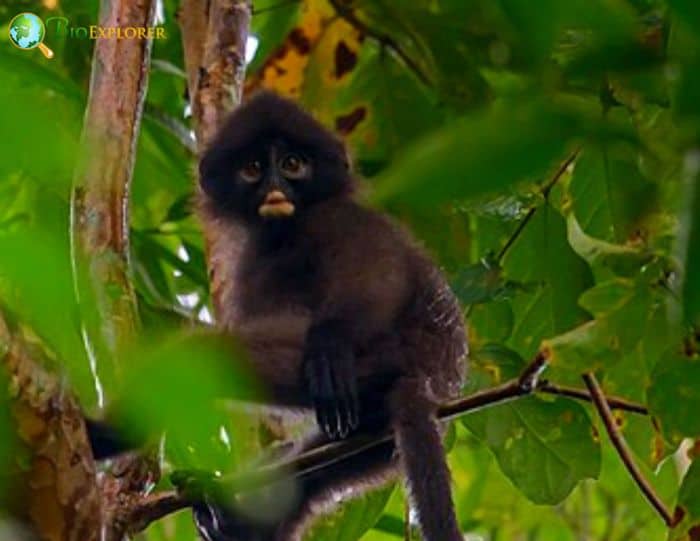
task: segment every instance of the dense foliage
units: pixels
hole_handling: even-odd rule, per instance
[[[444,266],[466,310],[471,344],[471,376],[467,393],[513,378],[540,349],[552,362],[545,375],[552,382],[583,388],[581,373],[595,371],[606,392],[647,405],[651,416],[616,412],[616,419],[646,476],[680,520],[670,531],[634,486],[591,406],[570,398],[538,395],[467,415],[455,424],[448,440],[459,521],[470,539],[534,541],[696,539],[700,528],[700,136],[700,4],[695,0],[439,0],[394,2],[387,0],[255,0],[246,91],[266,87],[296,98],[347,139],[357,170],[366,178],[366,198],[404,221]],[[44,18],[64,15],[74,26],[94,24],[99,6],[90,0],[45,1],[43,7],[21,0],[7,0],[0,8],[0,294],[4,315],[31,328],[55,355],[87,409],[94,412],[102,394],[114,403],[124,387],[131,391],[124,415],[131,425],[172,427],[164,449],[169,469],[195,466],[232,472],[261,445],[254,416],[210,400],[213,395],[248,393],[252,384],[229,368],[216,349],[179,335],[183,322],[208,321],[211,313],[203,242],[190,203],[195,178],[176,0],[165,0],[161,19],[168,39],[156,41],[131,195],[131,253],[140,314],[148,344],[125,353],[121,377],[96,379],[103,367],[92,367],[81,342],[69,256],[69,195],[88,84],[92,41],[47,33],[45,41],[55,52],[54,60],[9,46],[6,26],[15,14],[32,9]],[[404,537],[403,490],[392,486],[349,504],[314,529],[309,539],[382,541]],[[190,516],[181,513],[151,527],[143,540],[193,540]],[[6,468],[22,468],[19,448],[8,449],[10,423],[0,409],[0,459]]]

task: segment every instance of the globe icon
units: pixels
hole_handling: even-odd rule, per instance
[[[45,27],[43,22],[40,17],[32,13],[26,12],[19,14],[12,19],[9,26],[9,34],[10,40],[16,47],[26,50],[33,49],[38,47],[47,58],[53,57],[53,52],[42,43],[45,36]]]

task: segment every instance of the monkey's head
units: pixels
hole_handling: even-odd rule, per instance
[[[293,102],[268,92],[258,94],[237,109],[229,116],[203,156],[199,168],[201,183],[208,206],[221,215],[252,222],[278,221],[296,216],[310,206],[337,195],[351,192],[353,183],[345,147],[333,134]]]

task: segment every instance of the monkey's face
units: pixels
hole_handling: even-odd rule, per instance
[[[303,202],[304,189],[302,185],[311,183],[313,179],[313,165],[310,158],[305,153],[293,148],[281,141],[277,141],[264,147],[252,155],[235,170],[236,182],[250,192],[248,196],[253,207],[248,209],[264,219],[282,219],[292,217]]]
[[[304,148],[281,139],[275,139],[262,144],[223,156],[214,167],[204,168],[209,174],[202,176],[202,186],[207,194],[224,213],[253,222],[278,221],[293,218],[310,206],[331,196],[341,190],[348,175],[344,164],[336,164],[327,157],[316,155],[312,149]]]

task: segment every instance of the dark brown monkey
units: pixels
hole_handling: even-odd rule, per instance
[[[354,183],[343,144],[293,102],[262,92],[232,113],[200,162],[202,224],[216,239],[210,250],[220,285],[219,324],[243,341],[251,356],[253,366],[278,405],[313,409],[324,439],[343,438],[354,431],[372,431],[391,426],[395,432],[396,454],[393,445],[381,447],[301,479],[301,499],[280,523],[264,525],[212,506],[197,506],[194,514],[201,534],[210,541],[297,540],[313,510],[331,501],[333,490],[365,490],[404,470],[424,538],[428,541],[461,541],[450,493],[450,479],[435,415],[436,405],[458,394],[462,383],[466,341],[460,309],[439,270],[404,232],[379,212],[364,208],[353,199]]]

